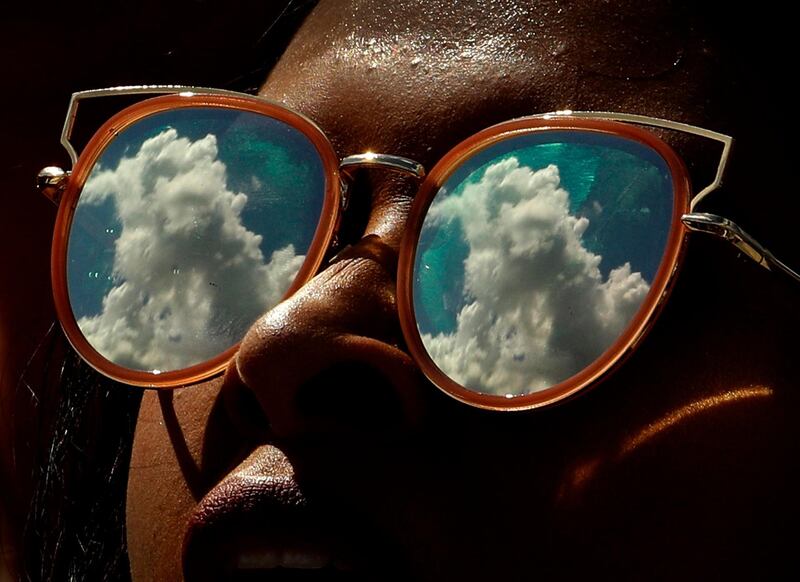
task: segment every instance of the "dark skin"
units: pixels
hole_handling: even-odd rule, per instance
[[[415,185],[378,172],[358,177],[354,205],[345,226],[351,248],[291,298],[256,322],[224,377],[162,396],[149,392],[142,404],[131,466],[127,506],[129,552],[134,580],[175,579],[207,573],[233,550],[221,549],[221,540],[234,537],[242,548],[278,529],[337,539],[356,565],[422,580],[598,576],[635,578],[769,575],[786,565],[790,541],[777,533],[796,516],[796,370],[787,348],[798,324],[796,291],[715,241],[694,238],[673,293],[657,324],[618,371],[600,386],[547,410],[509,415],[473,410],[447,398],[426,381],[405,352],[395,309],[396,254]],[[725,46],[689,13],[667,3],[607,5],[589,0],[566,6],[544,2],[525,10],[508,1],[470,7],[430,4],[386,8],[365,2],[319,4],[266,82],[261,93],[309,116],[324,130],[341,156],[370,150],[412,157],[429,168],[460,140],[496,122],[525,114],[558,109],[625,111],[683,121],[734,135],[739,148],[724,190],[706,208],[727,212],[790,263],[789,220],[783,166],[759,148],[776,130],[744,113],[771,103],[768,94],[749,94],[729,77],[734,70],[752,80],[760,60],[727,65]],[[691,142],[670,141],[696,174],[714,157]],[[262,493],[247,489],[254,475],[282,484]],[[752,171],[769,163],[770,173]]]
[[[223,535],[203,537],[185,525],[214,520],[215,511],[252,473],[284,478],[290,485],[253,503],[262,524],[281,519],[270,503],[319,516],[322,526],[352,540],[355,555],[390,547],[390,557],[357,557],[382,573],[405,567],[413,579],[528,579],[535,574],[575,576],[587,573],[641,577],[732,573],[773,567],[782,541],[768,532],[797,508],[786,495],[795,476],[786,460],[795,440],[789,417],[794,377],[783,346],[798,320],[790,308],[792,291],[712,240],[696,240],[677,287],[657,326],[618,372],[600,387],[549,410],[509,415],[470,410],[440,395],[422,378],[404,350],[394,306],[395,260],[414,185],[375,174],[361,177],[368,204],[364,234],[342,258],[252,327],[225,378],[176,394],[169,404],[152,394],[145,398],[138,427],[128,499],[130,555],[136,580],[178,576],[183,540],[185,569],[190,575],[213,567],[207,553]],[[609,15],[606,5],[589,1],[565,7],[544,2],[525,9],[510,3],[454,8],[450,4],[395,7],[319,5],[264,85],[262,94],[304,113],[320,125],[341,155],[370,150],[409,156],[430,167],[463,138],[495,122],[530,113],[559,109],[628,111],[688,122],[747,138],[748,126],[734,121],[720,50],[674,6],[621,4]],[[726,196],[746,205],[747,172],[732,171]],[[710,159],[688,142],[671,142],[696,168]],[[236,537],[259,527],[240,515],[219,530]],[[749,301],[750,294],[767,294],[769,305]],[[185,450],[176,454],[175,435],[185,438]],[[251,414],[253,397],[259,404],[259,415]],[[258,437],[265,419],[271,427]]]

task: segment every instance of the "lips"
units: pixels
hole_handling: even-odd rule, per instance
[[[183,547],[184,574],[187,582],[198,582],[226,580],[264,580],[353,581],[398,579],[397,558],[388,559],[387,545],[377,541],[381,536],[368,534],[340,512],[319,507],[309,502],[296,482],[292,466],[280,450],[269,445],[263,445],[203,498],[191,516]]]

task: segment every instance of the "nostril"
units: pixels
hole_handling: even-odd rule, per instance
[[[343,431],[389,432],[404,425],[404,413],[402,400],[390,380],[382,372],[363,362],[337,362],[298,387],[294,403],[298,414],[311,424],[323,429]]]

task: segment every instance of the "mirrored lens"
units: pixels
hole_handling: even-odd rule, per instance
[[[199,364],[235,345],[258,316],[281,300],[301,267],[319,221],[325,193],[325,176],[319,153],[306,135],[284,122],[252,112],[210,107],[194,107],[156,113],[126,128],[106,147],[88,176],[75,211],[67,250],[67,285],[71,306],[81,332],[100,354],[117,365],[136,370],[166,372]]]
[[[449,177],[433,199],[422,226],[413,271],[414,313],[423,344],[435,364],[451,379],[474,392],[512,397],[547,389],[579,373],[611,347],[634,318],[650,288],[665,251],[673,208],[673,181],[666,162],[652,148],[627,138],[590,131],[550,130],[519,135],[494,144],[464,161]]]

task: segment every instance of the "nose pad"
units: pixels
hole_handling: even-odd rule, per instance
[[[285,437],[336,432],[385,431],[413,425],[422,416],[424,383],[421,374],[411,358],[400,347],[402,340],[397,314],[395,293],[396,251],[372,234],[339,255],[336,261],[287,300],[263,316],[246,334],[229,375],[235,375],[256,398],[275,435]]]

